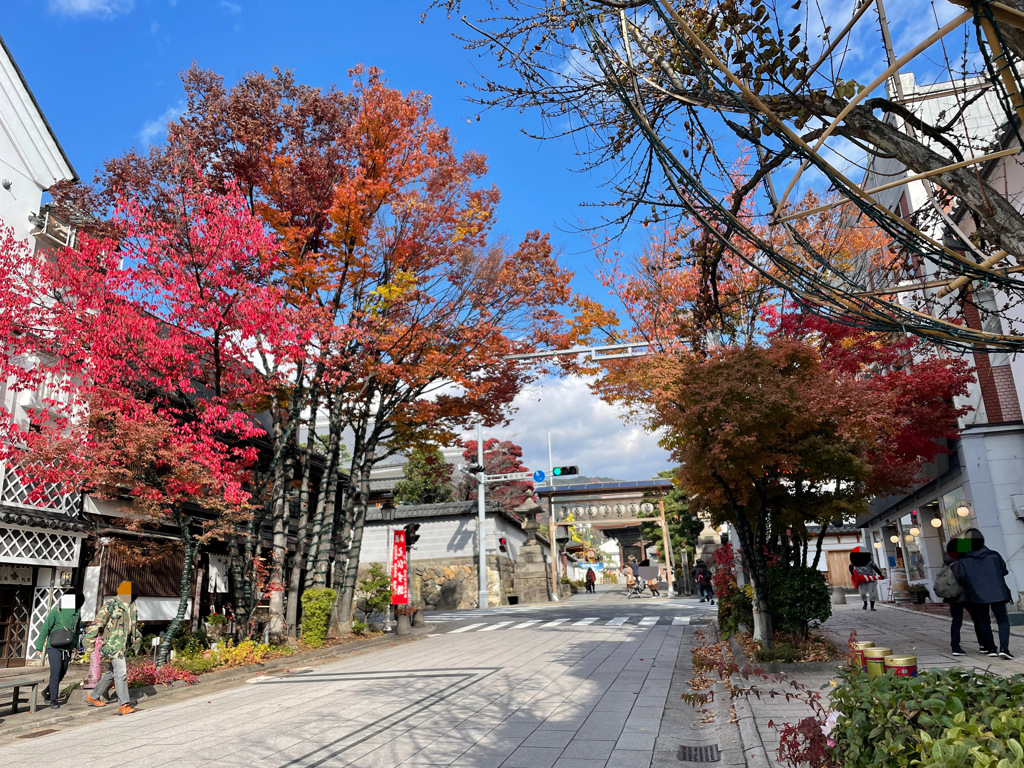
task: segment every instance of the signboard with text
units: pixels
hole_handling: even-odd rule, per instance
[[[408,564],[406,546],[406,535],[404,530],[395,530],[393,534],[391,568],[391,579],[392,605],[408,605],[409,599]]]

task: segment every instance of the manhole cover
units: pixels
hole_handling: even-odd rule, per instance
[[[24,739],[28,739],[40,737],[50,734],[59,732],[59,729],[46,729],[38,731],[29,733],[18,736],[17,738]]]
[[[681,745],[678,750],[677,757],[680,761],[689,762],[718,762],[720,759],[719,749],[717,745],[701,746],[695,746]]]

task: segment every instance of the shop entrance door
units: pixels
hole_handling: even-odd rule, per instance
[[[26,660],[32,593],[32,588],[28,586],[0,586],[0,668],[25,666]]]

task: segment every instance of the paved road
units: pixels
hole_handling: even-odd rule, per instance
[[[680,764],[674,755],[684,731],[676,721],[671,738],[658,739],[669,693],[677,661],[687,666],[696,625],[713,610],[692,600],[624,600],[618,593],[578,597],[554,606],[505,608],[431,616],[437,622],[428,634],[413,642],[314,669],[270,678],[205,697],[127,715],[93,718],[89,724],[0,748],[0,765],[23,766],[74,765],[78,768],[109,766],[251,766],[255,768],[311,768],[318,765],[384,768],[449,765],[470,768],[627,768]],[[710,734],[693,732],[696,743]]]

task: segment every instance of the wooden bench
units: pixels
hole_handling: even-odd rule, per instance
[[[13,688],[12,713],[17,715],[21,688],[27,687],[31,689],[30,698],[30,713],[36,713],[37,703],[38,685],[47,683],[49,679],[49,673],[37,673],[31,674],[5,675],[0,677],[0,690]]]

